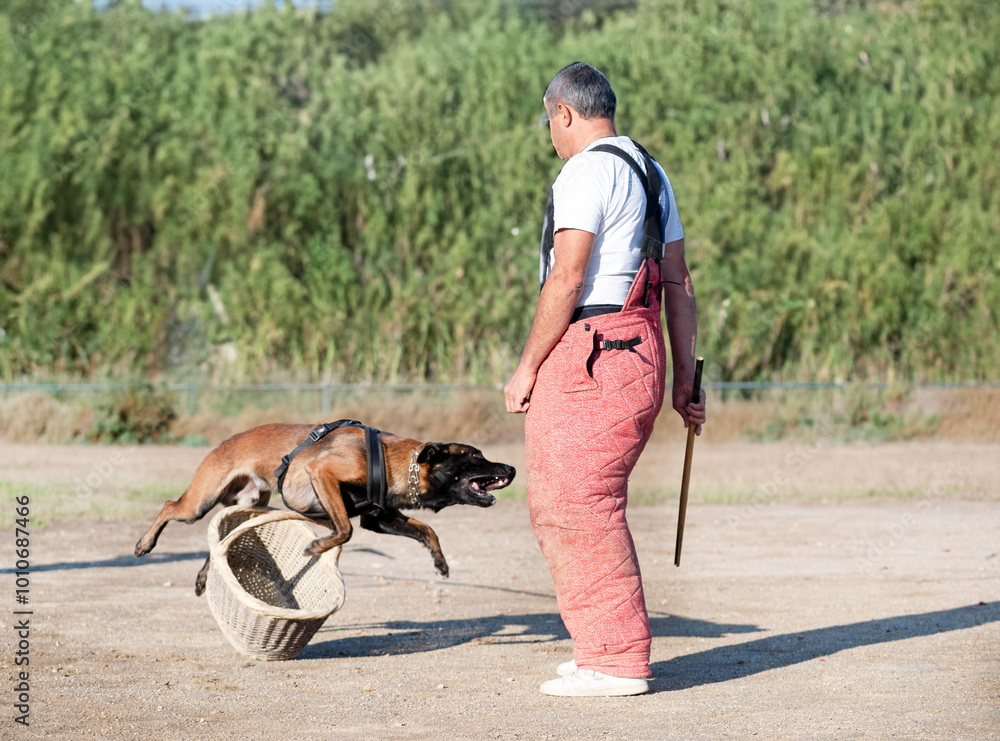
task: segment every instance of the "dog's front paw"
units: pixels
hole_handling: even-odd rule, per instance
[[[443,560],[435,560],[435,571],[443,578],[448,578],[449,574],[449,568],[447,562]]]
[[[304,549],[304,555],[311,557],[319,556],[326,550],[323,546],[322,539],[317,539]]]

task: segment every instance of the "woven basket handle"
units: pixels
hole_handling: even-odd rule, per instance
[[[290,520],[295,520],[309,522],[330,529],[329,523],[313,519],[292,511],[275,510],[251,518],[238,526],[222,540],[214,554],[220,557],[224,557],[231,545],[239,536],[252,529],[269,523]]]

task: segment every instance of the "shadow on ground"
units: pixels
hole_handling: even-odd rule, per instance
[[[176,553],[162,552],[151,553],[141,557],[137,557],[131,554],[95,561],[61,562],[47,564],[33,565],[31,571],[40,572],[97,568],[111,568],[134,567],[185,561],[204,561],[209,555],[207,551],[200,551]],[[393,558],[378,550],[367,547],[350,548],[348,552],[365,552],[387,558]],[[0,574],[11,574],[15,572],[15,568],[0,569]]]
[[[766,671],[824,658],[848,649],[966,629],[1000,621],[1000,601],[932,612],[895,617],[772,636],[715,648],[653,664],[651,668],[656,691],[671,691],[739,679]],[[311,643],[299,657],[305,659],[402,655],[439,650],[467,643],[509,644],[546,643],[569,639],[558,613],[539,613],[489,616],[469,619],[422,621],[391,621],[342,627],[324,627],[317,637],[329,639]],[[763,628],[746,624],[722,624],[673,616],[650,616],[652,635],[659,637],[687,637],[720,638],[727,635],[760,632]]]
[[[175,553],[159,553],[151,554],[138,558],[133,555],[125,555],[109,559],[95,561],[63,562],[48,564],[32,565],[31,572],[41,572],[98,568],[110,568],[133,567],[185,561],[204,561],[208,556],[208,551],[199,551],[197,552]],[[0,569],[0,574],[9,574],[14,573],[15,569]]]
[[[736,644],[724,646],[655,663],[652,667],[653,676],[657,678],[656,689],[662,691],[680,690],[703,685],[739,679],[765,671],[823,658],[849,649],[931,635],[936,633],[962,630],[1000,621],[1000,602],[981,603],[947,610],[901,616],[773,636]]]
[[[467,643],[510,644],[545,643],[569,639],[558,613],[533,613],[529,614],[496,615],[465,619],[428,621],[391,621],[338,628],[325,626],[317,636],[332,638],[322,642],[314,641],[299,656],[305,659],[328,658],[348,656],[361,657],[384,655],[401,655],[439,650]],[[758,627],[742,624],[722,624],[673,616],[650,616],[651,630],[655,636],[693,636],[715,638],[730,634],[756,632]],[[366,634],[345,636],[346,632]]]

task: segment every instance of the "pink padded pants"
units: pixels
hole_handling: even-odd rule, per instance
[[[597,316],[571,324],[538,371],[525,422],[528,505],[536,538],[550,568],[563,621],[574,642],[574,656],[577,666],[620,677],[640,678],[649,676],[650,633],[638,561],[625,517],[628,478],[653,429],[653,423],[663,404],[665,384],[665,350],[660,319],[659,289],[651,291],[648,308],[641,305],[647,270],[656,285],[660,281],[657,266],[648,259],[636,278],[622,312]],[[633,341],[642,340],[631,349],[621,346],[604,349],[605,341]]]

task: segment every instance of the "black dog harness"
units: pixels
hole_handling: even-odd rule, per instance
[[[364,431],[367,463],[367,501],[360,506],[360,512],[366,512],[373,509],[381,511],[386,509],[387,482],[384,450],[379,438],[381,432],[358,421],[342,419],[335,422],[323,424],[310,432],[309,437],[287,455],[283,456],[281,465],[273,472],[277,479],[279,494],[283,494],[282,490],[284,478],[293,459],[306,448],[320,440],[334,430],[345,427],[358,427]]]

